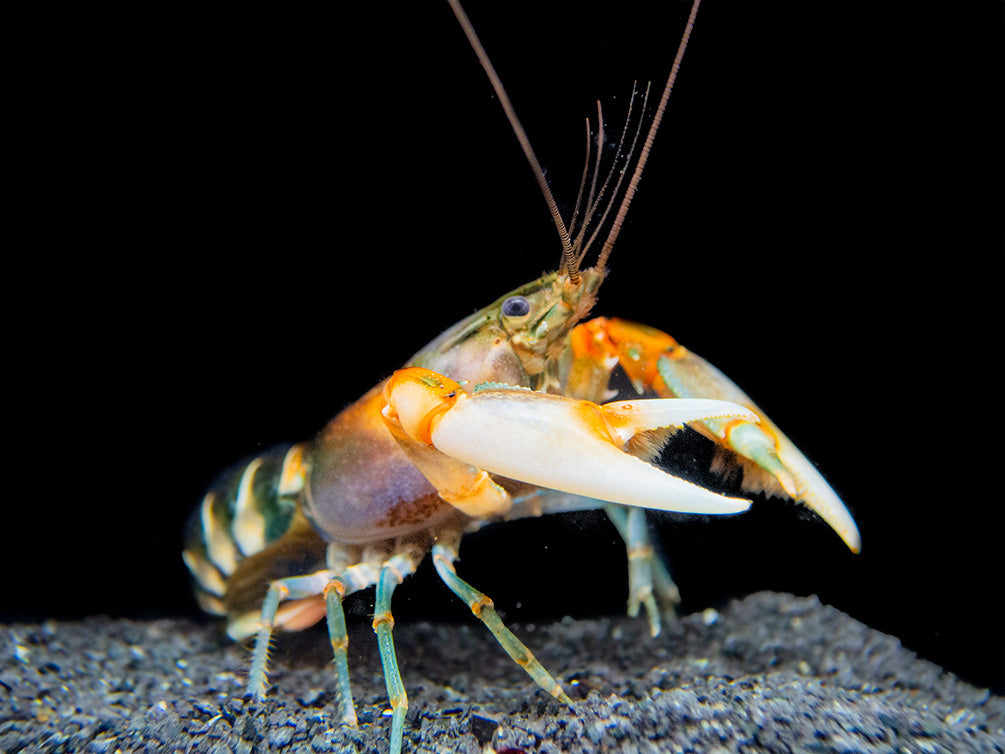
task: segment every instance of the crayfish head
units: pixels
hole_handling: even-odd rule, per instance
[[[567,274],[552,272],[511,291],[484,308],[452,326],[409,360],[408,366],[420,366],[471,384],[489,381],[537,389],[546,388],[549,377],[544,373],[557,363],[570,330],[588,314],[596,300],[598,289],[606,274],[606,269],[590,268],[578,271],[578,283],[571,282]]]
[[[588,268],[577,272],[574,278],[564,273],[554,273],[538,280],[539,288],[529,293],[512,296],[503,300],[500,319],[511,340],[512,347],[531,374],[539,374],[545,363],[555,363],[564,348],[568,333],[588,315],[596,300],[598,290],[606,274],[606,269]]]

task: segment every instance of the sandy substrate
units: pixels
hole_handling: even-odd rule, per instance
[[[528,752],[1005,752],[1005,700],[962,682],[901,647],[896,639],[871,629],[812,598],[762,592],[731,604],[721,612],[685,617],[651,640],[644,621],[617,618],[514,627],[543,663],[560,678],[576,702],[571,710],[539,690],[504,654],[481,624],[399,624],[393,631],[410,704],[405,733],[405,752],[478,752],[511,748]],[[284,637],[276,644],[270,698],[260,707],[242,699],[249,652],[225,638],[219,623],[172,620],[141,622],[97,618],[88,621],[6,625],[0,647],[0,751],[386,752],[390,720],[386,714],[386,693],[372,633],[362,621],[352,627],[350,660],[360,727],[344,728],[335,723],[329,648],[323,631]]]

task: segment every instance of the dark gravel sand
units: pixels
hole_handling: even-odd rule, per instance
[[[714,612],[687,616],[650,640],[643,620],[616,618],[518,626],[517,631],[549,668],[560,675],[576,702],[572,711],[538,690],[506,656],[480,625],[400,624],[394,632],[410,703],[404,751],[471,753],[510,747],[529,752],[850,752],[1005,752],[1005,699],[969,685],[904,649],[896,639],[869,628],[813,598],[761,592]],[[281,638],[274,653],[273,689],[264,708],[252,707],[241,698],[249,653],[223,636],[220,623],[165,620],[142,622],[96,618],[90,621],[7,625],[0,653],[0,751],[387,752],[386,695],[373,636],[363,621],[352,627],[351,661],[360,728],[346,729],[332,722],[332,687],[325,633],[316,631]]]

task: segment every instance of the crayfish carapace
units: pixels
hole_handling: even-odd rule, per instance
[[[750,502],[710,492],[651,465],[674,429],[687,424],[716,444],[714,468],[741,467],[744,489],[781,495],[806,504],[832,526],[854,552],[861,546],[855,523],[835,492],[800,452],[734,384],[717,369],[658,330],[612,318],[585,319],[594,304],[613,247],[663,113],[697,9],[694,3],[669,79],[625,191],[620,188],[638,136],[622,138],[611,174],[598,188],[599,155],[578,230],[567,229],[497,77],[460,7],[451,4],[492,82],[545,195],[564,249],[560,269],[509,293],[444,332],[394,374],[337,415],[314,440],[266,453],[222,477],[205,497],[190,526],[184,557],[194,577],[201,607],[228,618],[228,633],[236,639],[256,636],[248,689],[257,699],[265,695],[269,640],[274,630],[299,630],[326,618],[333,649],[340,718],[347,725],[357,724],[350,688],[343,600],[354,592],[376,585],[374,624],[392,710],[391,752],[400,752],[407,699],[397,667],[392,637],[391,597],[395,588],[431,552],[436,571],[539,685],[562,701],[571,702],[560,685],[500,620],[490,599],[462,580],[453,569],[462,535],[485,525],[518,517],[602,507],[624,538],[629,556],[629,613],[645,607],[653,635],[660,630],[660,609],[673,609],[678,594],[665,566],[650,545],[645,508],[720,515],[743,512]],[[594,267],[580,265],[591,246],[587,231],[602,226],[618,195],[622,198]],[[614,374],[627,379],[637,395],[612,404]]]

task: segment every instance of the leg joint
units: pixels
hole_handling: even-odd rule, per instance
[[[279,601],[284,601],[290,595],[290,590],[288,586],[281,581],[276,581],[271,584],[270,588],[277,596]]]
[[[486,595],[482,594],[469,605],[472,612],[477,618],[482,619],[482,612],[485,608],[494,609],[494,602]]]
[[[387,625],[389,630],[393,630],[394,622],[393,616],[389,613],[380,613],[375,615],[372,624],[374,631],[378,631],[381,625]]]
[[[654,556],[654,549],[651,544],[642,546],[636,546],[628,548],[628,557],[630,560],[639,559],[647,559]]]
[[[328,582],[323,589],[323,594],[326,600],[330,592],[334,592],[340,600],[345,598],[346,592],[346,586],[341,580],[336,578]]]

